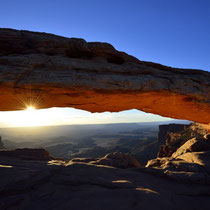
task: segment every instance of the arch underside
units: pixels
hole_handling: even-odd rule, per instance
[[[151,113],[158,114],[162,116],[180,119],[184,119],[204,123],[210,123],[210,73],[205,71],[199,70],[181,69],[173,68],[154,63],[141,61],[122,52],[117,51],[110,45],[106,43],[89,43],[81,39],[71,39],[48,34],[23,31],[19,31],[8,29],[0,29],[0,110],[4,111],[19,110],[24,109],[26,105],[32,105],[38,108],[63,107],[72,107],[93,112],[100,112],[109,111],[114,112],[131,109],[136,109]]]

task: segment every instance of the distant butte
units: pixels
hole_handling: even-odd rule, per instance
[[[162,116],[189,120],[204,123],[210,123],[210,73],[205,71],[188,69],[173,68],[150,62],[141,61],[123,52],[119,52],[111,45],[107,43],[91,42],[87,42],[83,39],[67,38],[50,34],[9,29],[0,29],[0,109],[2,111],[19,110],[30,104],[39,108],[62,107],[72,107],[95,112],[114,111],[114,112],[131,109],[136,109],[151,113],[158,114]]]

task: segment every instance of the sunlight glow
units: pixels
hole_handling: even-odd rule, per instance
[[[42,118],[40,118],[40,115],[35,108],[31,107],[29,107],[24,111],[22,111],[16,114],[20,114],[21,115],[20,118],[16,117],[13,118],[12,124],[15,126],[38,126],[42,125]]]
[[[28,108],[23,111],[19,111],[7,113],[10,115],[7,115],[7,120],[12,127],[24,127],[41,126],[49,125],[56,122],[51,118],[52,114],[53,113],[45,110],[36,110],[34,107],[30,106]]]
[[[108,112],[98,113],[91,113],[87,111],[71,108],[57,108],[41,109],[37,109],[32,106],[28,106],[24,111],[20,111],[0,112],[0,127],[28,127],[37,126],[58,125],[81,124],[96,124],[117,123],[144,122],[161,121],[172,120],[169,118],[164,118],[160,116],[146,113],[136,110],[130,110],[112,113]]]
[[[33,107],[31,106],[30,106],[28,107],[27,107],[26,111],[30,111],[29,112],[37,110]]]

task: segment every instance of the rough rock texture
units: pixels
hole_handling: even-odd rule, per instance
[[[151,168],[126,169],[122,169],[106,166],[100,166],[86,163],[58,161],[58,160],[45,161],[31,160],[25,160],[12,157],[9,155],[0,158],[0,209],[16,209],[45,210],[60,209],[65,210],[69,209],[74,210],[78,210],[82,209],[89,210],[110,210],[114,209],[121,210],[148,210],[161,209],[166,210],[168,209],[173,210],[178,209],[182,210],[191,209],[198,210],[202,208],[204,210],[209,210],[210,202],[209,196],[210,194],[210,187],[208,183],[202,184],[193,183],[189,184],[188,181],[177,177],[177,179],[166,179],[164,175],[160,173],[157,176]]]
[[[60,107],[73,107],[93,112],[114,111],[126,110],[135,108],[143,111],[179,119],[184,119],[204,123],[210,123],[210,73],[199,70],[183,69],[173,68],[150,62],[141,61],[122,52],[115,50],[114,47],[106,43],[90,42],[89,43],[82,39],[68,38],[57,36],[50,34],[25,31],[20,31],[9,29],[0,29],[0,89],[1,93],[0,98],[0,111],[24,109],[27,106],[32,105],[37,108]]]
[[[113,153],[107,154],[107,155],[101,158],[74,158],[70,161],[73,162],[80,162],[93,164],[98,165],[103,165],[110,166],[118,168],[125,168],[123,169],[130,168],[142,168],[141,164],[131,155],[120,153],[122,152],[115,152]]]
[[[150,169],[154,174],[160,174],[172,179],[179,180],[184,180],[191,183],[203,183],[210,184],[210,135],[207,127],[203,127],[196,123],[192,123],[185,131],[181,132],[181,136],[176,140],[176,146],[170,147],[177,150],[169,157],[159,157],[155,159],[148,161],[146,167]],[[190,139],[188,138],[193,137]]]
[[[194,137],[198,139],[202,138],[209,133],[210,126],[197,123],[192,123],[189,125],[184,125],[182,130],[181,127],[182,126],[177,126],[181,129],[175,129],[171,129],[171,125],[164,125],[165,137],[165,141],[162,140],[161,143],[163,144],[165,144],[160,146],[160,150],[158,154],[158,157],[169,157],[181,146],[188,140]],[[168,127],[168,132],[167,130]],[[160,131],[159,134],[161,133]]]

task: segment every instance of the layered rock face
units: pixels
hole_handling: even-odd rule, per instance
[[[168,133],[177,133],[183,131],[189,127],[189,125],[183,124],[162,124],[164,125],[159,125],[158,139],[158,143],[159,142],[163,144],[165,144]]]
[[[179,132],[181,132],[188,128],[190,126],[186,124],[177,124],[171,123],[173,124],[167,124],[159,125],[159,129],[158,136],[157,140],[151,143],[147,144],[146,143],[143,147],[138,149],[139,150],[137,154],[133,153],[138,156],[137,160],[138,159],[142,165],[146,165],[148,161],[148,160],[156,158],[158,154],[158,157],[169,156],[175,151],[170,148],[172,147],[168,147],[167,139],[172,135],[179,135]],[[170,152],[173,151],[172,153]]]
[[[197,123],[193,123],[189,125],[174,125],[168,124],[170,125],[164,125],[160,126],[159,136],[164,133],[165,135],[163,136],[165,136],[162,140],[161,138],[160,138],[158,142],[161,144],[159,154],[158,152],[158,157],[169,157],[181,146],[187,141],[195,137],[196,138],[204,137],[205,135],[209,133],[209,130],[210,126],[204,125]],[[163,140],[164,139],[165,137],[165,140]]]
[[[44,33],[38,33],[26,31],[20,31],[9,29],[0,29],[0,89],[1,93],[0,98],[1,102],[0,107],[0,111],[25,109],[25,107],[31,105],[37,108],[62,107],[73,107],[93,112],[114,111],[128,110],[133,108],[160,115],[174,118],[183,119],[204,123],[210,123],[210,73],[205,71],[173,68],[154,63],[141,61],[122,52],[115,50],[114,47],[107,43],[87,42],[83,39],[67,38]]]
[[[165,147],[167,150],[160,149],[159,156],[158,158],[148,161],[146,167],[152,171],[156,174],[177,180],[184,180],[187,182],[199,183],[203,183],[210,184],[210,139],[209,126],[203,125],[197,123],[193,123],[185,130],[181,132],[177,133],[171,133],[173,141],[169,141],[166,138],[166,143]]]

